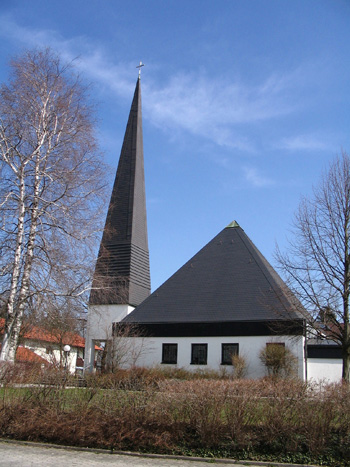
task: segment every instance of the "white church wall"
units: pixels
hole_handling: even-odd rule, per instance
[[[247,372],[246,377],[255,379],[265,376],[266,372],[265,368],[261,362],[259,356],[260,351],[265,347],[267,343],[285,343],[286,347],[297,357],[298,365],[298,376],[304,380],[305,369],[304,362],[304,341],[303,337],[291,339],[290,337],[286,336],[273,337],[269,336],[244,336],[239,337],[189,337],[173,338],[169,337],[151,338],[129,338],[129,345],[134,345],[131,343],[133,339],[135,348],[142,348],[137,361],[133,363],[138,366],[149,367],[159,366],[164,367],[180,367],[190,371],[194,371],[198,369],[212,369],[218,371],[225,369],[228,373],[233,368],[229,365],[221,365],[222,344],[239,344],[239,355],[245,358],[247,365]],[[191,364],[191,354],[192,344],[208,344],[208,357],[206,365],[199,365]],[[178,344],[177,364],[162,364],[162,348],[163,344]],[[124,367],[129,366],[126,363]]]
[[[112,323],[121,321],[125,317],[135,308],[127,304],[117,305],[114,304],[110,305],[97,305],[89,306],[87,322],[87,331],[85,343],[85,348],[84,369],[92,372],[95,358],[95,352],[94,341],[106,341],[111,339],[112,335]]]
[[[342,377],[342,359],[309,358],[307,362],[307,372],[309,381],[322,382],[322,381],[331,383],[340,381]]]

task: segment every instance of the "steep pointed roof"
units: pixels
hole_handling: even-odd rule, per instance
[[[300,319],[301,315],[294,311],[292,304],[284,290],[285,285],[278,275],[236,222],[232,222],[182,267],[129,315],[122,321],[127,322],[135,322],[140,324],[181,323],[185,324],[204,323],[251,322]]]
[[[92,290],[90,297],[90,304],[129,304],[135,306],[141,303],[150,293],[150,275],[145,192],[141,97],[140,77],[138,78],[131,107],[108,211],[94,276]]]

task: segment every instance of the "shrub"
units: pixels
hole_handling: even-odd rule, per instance
[[[259,357],[262,363],[263,363],[267,370],[268,375],[274,377],[290,377],[295,375],[296,365],[296,358],[291,351],[282,344],[278,343],[270,343],[265,346],[260,352]]]
[[[231,356],[233,369],[232,376],[235,379],[239,379],[244,378],[247,374],[247,363],[245,357],[241,355],[236,354]]]
[[[70,445],[150,452],[283,461],[287,462],[314,463],[337,467],[350,465],[345,459],[350,459],[350,387],[346,385],[319,385],[301,382],[297,379],[266,378],[259,380],[209,380],[200,378],[189,380],[174,378],[167,378],[159,368],[149,369],[135,368],[131,370],[121,370],[112,375],[91,375],[87,380],[88,388],[63,388],[60,384],[60,373],[52,374],[50,383],[18,387],[17,383],[11,385],[9,371],[7,384],[0,389],[0,436]],[[173,374],[184,376],[188,375],[175,369]]]

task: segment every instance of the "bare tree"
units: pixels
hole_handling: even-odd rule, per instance
[[[57,297],[53,297],[49,302],[45,300],[41,307],[39,312],[36,313],[37,319],[36,327],[38,326],[47,333],[50,337],[53,343],[57,345],[59,350],[59,361],[55,362],[61,369],[64,365],[64,347],[66,343],[74,347],[79,326],[78,318],[80,310],[80,306],[74,298],[68,297],[60,297],[57,301]]]
[[[150,350],[149,346],[147,345],[144,333],[138,325],[133,323],[114,323],[112,334],[107,341],[107,350],[106,348],[107,356],[107,365],[106,366],[108,371],[113,372],[120,368],[134,368],[143,354]]]
[[[10,81],[0,87],[0,173],[2,180],[0,195],[0,280],[1,296],[6,298],[6,320],[0,360],[14,361],[23,316],[30,306],[34,307],[49,297],[82,296],[90,279],[84,265],[90,262],[91,241],[99,228],[99,209],[103,200],[104,170],[97,149],[94,128],[93,109],[89,102],[88,91],[70,65],[63,65],[58,57],[49,49],[27,52],[12,61]]]
[[[350,256],[349,251],[350,221],[350,157],[343,151],[341,156],[337,157],[324,175],[319,185],[315,188],[311,199],[303,199],[300,204],[293,223],[292,238],[289,243],[288,252],[283,254],[277,249],[277,260],[288,281],[289,285],[305,307],[304,316],[307,321],[309,329],[315,336],[329,339],[340,345],[342,349],[343,364],[342,379],[349,382],[350,352],[349,298],[350,290]]]

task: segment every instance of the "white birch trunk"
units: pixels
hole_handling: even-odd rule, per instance
[[[25,254],[23,274],[21,284],[19,291],[18,304],[14,319],[8,353],[10,361],[14,361],[22,324],[26,300],[28,296],[30,279],[34,254],[35,243],[38,219],[39,202],[40,168],[40,158],[38,154],[36,157],[35,178],[33,201],[31,212],[31,220],[28,244]]]
[[[14,362],[22,324],[26,300],[28,296],[30,277],[34,254],[35,242],[39,212],[40,165],[41,159],[40,154],[40,150],[45,141],[46,134],[43,132],[36,150],[31,157],[27,159],[25,163],[21,165],[20,178],[20,193],[18,202],[20,215],[19,219],[14,266],[12,278],[10,294],[7,307],[7,318],[5,321],[5,329],[0,357],[0,361],[5,361]],[[24,224],[26,211],[25,202],[25,184],[24,167],[31,159],[35,159],[35,172],[33,192],[33,198],[31,210],[28,243],[26,249],[23,248],[24,228]],[[21,261],[23,264],[23,272],[21,281],[19,281],[21,270]],[[45,106],[43,112],[43,121],[45,116]],[[15,309],[16,297],[17,303]]]
[[[25,195],[24,168],[22,165],[20,172],[20,189],[18,201],[19,211],[18,222],[18,226],[14,259],[13,273],[12,274],[10,292],[7,305],[7,318],[5,324],[4,334],[0,356],[0,361],[9,361],[13,362],[15,360],[16,346],[14,349],[12,337],[14,327],[16,327],[15,302],[18,291],[19,281],[21,269],[20,263],[23,252],[24,224],[25,216],[25,203],[24,201]]]

